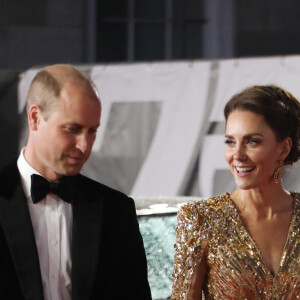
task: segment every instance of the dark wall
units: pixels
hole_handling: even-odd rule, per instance
[[[9,71],[0,71],[0,141],[1,145],[0,160],[0,169],[9,161],[14,158],[18,155],[18,141],[19,123],[19,119],[17,105],[17,87],[19,78],[17,72]]]
[[[235,52],[236,56],[256,56],[275,55],[300,54],[300,0],[236,0],[235,47]]]
[[[218,57],[205,56],[202,48],[213,36],[219,40],[223,38],[232,44],[232,56],[252,56],[294,54],[300,53],[300,0],[231,0],[232,14],[217,16],[218,6],[221,11],[225,0],[175,0],[171,2],[164,0],[130,0],[12,0],[0,0],[0,69],[24,70],[33,66],[62,62],[75,64],[101,62],[148,60],[163,60],[169,57],[173,59],[220,58],[224,57],[221,50],[216,52]],[[219,37],[215,31],[203,33],[202,27],[217,23],[217,19],[229,17],[234,25],[230,31],[221,32]],[[168,29],[164,24],[173,24],[170,37],[166,38]],[[167,3],[172,3],[172,13],[168,16]],[[212,10],[212,14],[204,13],[208,10]],[[130,10],[132,6],[132,16],[130,19]],[[213,43],[217,48],[219,43]],[[130,48],[133,53],[128,54]],[[131,21],[134,25],[130,28]],[[232,22],[227,20],[228,25]]]
[[[15,69],[20,70],[29,68],[33,66],[61,62],[76,63],[80,63],[84,61],[85,52],[84,45],[84,0],[78,0],[0,0],[0,69]]]

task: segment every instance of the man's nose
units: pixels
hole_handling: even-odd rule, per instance
[[[77,141],[77,145],[76,145],[79,150],[81,150],[82,153],[85,153],[87,150],[89,146],[89,139],[87,135],[88,134],[80,134],[82,135],[78,136]]]

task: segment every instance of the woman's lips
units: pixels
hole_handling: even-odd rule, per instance
[[[241,167],[235,166],[235,168],[238,174],[247,174],[251,172],[256,168],[254,167],[243,167],[245,166]]]

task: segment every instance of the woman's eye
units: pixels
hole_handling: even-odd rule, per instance
[[[252,145],[256,145],[260,143],[261,142],[257,139],[250,139],[249,138],[248,143]]]
[[[225,144],[229,146],[233,145],[234,143],[234,141],[230,140],[225,140]]]

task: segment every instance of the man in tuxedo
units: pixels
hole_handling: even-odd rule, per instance
[[[52,65],[41,70],[32,81],[27,98],[27,111],[29,130],[27,145],[21,152],[18,159],[0,171],[0,299],[53,300],[121,300],[151,300],[151,295],[147,278],[147,268],[144,248],[137,221],[134,203],[132,199],[119,192],[81,175],[80,170],[90,155],[100,122],[101,106],[94,84],[86,76],[70,65]]]

